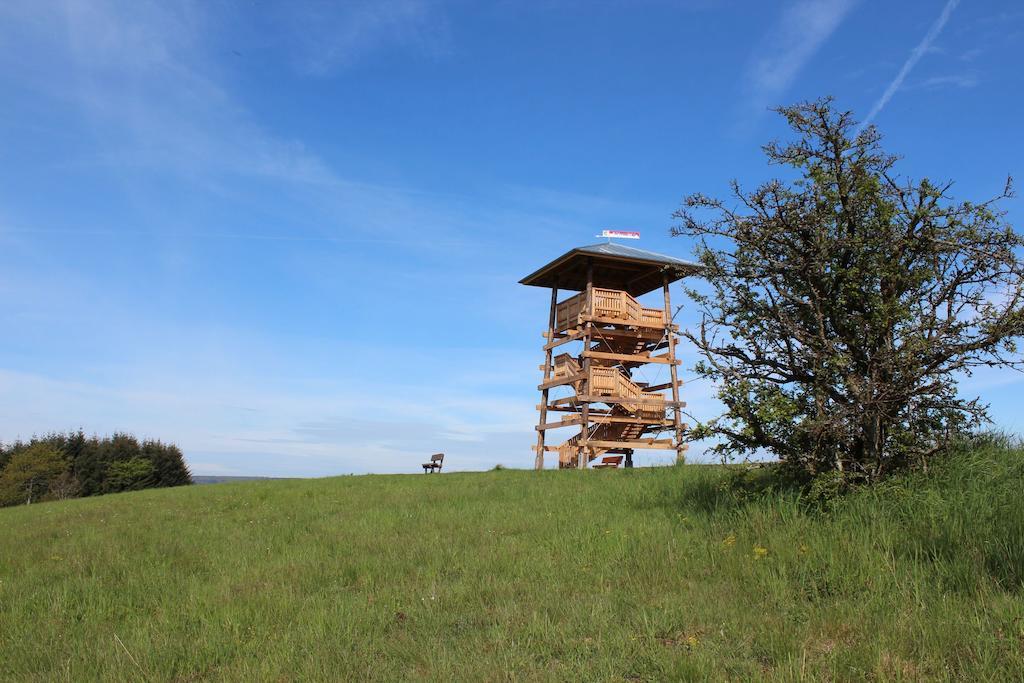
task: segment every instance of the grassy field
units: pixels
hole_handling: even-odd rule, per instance
[[[149,491],[0,510],[0,680],[699,680],[1024,679],[1024,452],[987,446],[932,467],[931,471],[850,496],[826,511],[805,507],[795,494],[742,485],[723,468],[697,466],[583,473],[503,471],[432,476],[374,476],[245,483]]]

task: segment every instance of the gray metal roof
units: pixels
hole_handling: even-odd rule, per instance
[[[602,243],[574,248],[520,281],[521,284],[579,291],[585,289],[588,262],[593,268],[593,282],[595,286],[623,290],[638,296],[662,286],[666,274],[670,282],[695,273],[703,268],[699,263],[615,243]]]
[[[667,265],[675,265],[685,268],[702,268],[701,264],[691,261],[636,248],[617,243],[601,243],[577,248],[576,251],[613,256],[646,261],[653,263],[661,263]]]

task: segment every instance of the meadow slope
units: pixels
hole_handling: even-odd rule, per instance
[[[696,466],[599,472],[496,472],[268,481],[147,491],[0,510],[0,680],[688,680],[1024,679],[1024,511],[1024,453],[991,445],[950,459],[932,470],[849,496],[826,511],[802,505],[794,492],[760,490],[756,474],[742,485],[725,468]]]

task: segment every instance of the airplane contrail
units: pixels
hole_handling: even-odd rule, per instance
[[[939,16],[930,28],[925,36],[914,49],[884,93],[874,105],[867,116],[861,123],[857,130],[857,134],[871,122],[890,100],[902,85],[904,80],[941,32],[960,0],[948,0],[942,10]]]

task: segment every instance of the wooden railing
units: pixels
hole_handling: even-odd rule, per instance
[[[557,304],[556,311],[555,331],[562,331],[578,324],[586,312],[586,298],[585,291]]]
[[[569,354],[560,354],[554,358],[552,378],[557,379],[571,377],[581,372],[581,367],[577,359]]]
[[[617,367],[592,365],[590,368],[589,383],[587,390],[588,395],[622,399],[643,399],[642,403],[625,402],[620,404],[627,411],[639,417],[648,417],[656,419],[664,418],[665,412],[664,402],[665,395],[655,392],[646,392]],[[582,368],[577,358],[567,354],[561,354],[553,359],[552,379],[565,379],[580,375]],[[579,391],[581,379],[573,382],[573,387]],[[652,405],[651,401],[662,403]]]
[[[665,323],[664,309],[646,308],[641,308],[641,321],[645,326],[659,327],[663,327]]]
[[[659,401],[663,403],[665,399],[664,395],[656,392],[645,392],[619,369],[614,367],[606,367],[592,366],[588,391],[590,395],[630,399],[643,399],[645,403],[622,403],[623,408],[630,412],[642,417],[665,418],[665,405],[650,405],[647,401]]]
[[[651,327],[664,327],[665,322],[664,311],[660,309],[643,307],[637,300],[625,291],[594,287],[593,292],[593,302],[588,302],[586,292],[582,292],[558,304],[556,308],[556,331],[562,331],[578,325],[586,319],[604,322]]]

